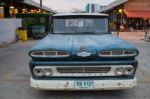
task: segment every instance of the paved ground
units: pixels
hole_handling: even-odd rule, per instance
[[[150,42],[145,42],[141,40],[144,36],[143,33],[121,33],[120,37],[124,38],[133,44],[140,50],[140,54],[138,58],[139,60],[139,66],[137,74],[138,80],[138,85],[136,88],[128,90],[118,91],[74,91],[76,92],[70,91],[66,92],[60,91],[40,91],[30,88],[29,83],[30,74],[28,65],[28,61],[30,60],[27,53],[31,46],[35,44],[38,41],[29,41],[22,43],[18,43],[10,45],[6,47],[0,48],[0,99],[150,99],[150,67],[149,63],[150,59]]]

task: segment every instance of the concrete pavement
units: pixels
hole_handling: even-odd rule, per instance
[[[139,66],[137,74],[136,73],[138,80],[138,86],[135,88],[127,90],[117,91],[67,91],[41,91],[30,88],[29,84],[30,74],[28,63],[30,61],[30,57],[28,57],[28,52],[31,46],[32,46],[38,41],[33,41],[21,42],[14,44],[1,48],[0,49],[0,99],[150,99],[150,67],[149,63],[150,59],[150,44],[149,42],[145,42],[140,39],[144,36],[142,34],[136,35],[134,35],[139,33],[132,34],[132,38],[130,33],[120,33],[120,37],[127,40],[128,41],[134,45],[140,50],[140,54],[138,57],[139,62]]]

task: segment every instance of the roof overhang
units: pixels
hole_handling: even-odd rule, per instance
[[[99,11],[100,12],[106,12],[110,10],[111,10],[117,6],[118,6],[127,2],[129,0],[116,0],[116,1],[108,5]]]
[[[108,15],[107,14],[99,13],[64,13],[62,14],[54,14],[53,17],[64,16],[101,16],[106,17],[104,16],[108,17]]]
[[[40,8],[40,5],[40,4],[34,1],[30,0],[24,0],[24,2],[30,5]],[[53,13],[58,13],[56,11],[52,10],[52,9],[45,6],[42,6],[41,8],[45,10]]]
[[[127,11],[125,12],[127,16],[127,17],[132,18],[150,18],[150,10],[140,11],[136,10],[138,11]]]

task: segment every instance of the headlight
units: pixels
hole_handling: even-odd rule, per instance
[[[116,67],[115,74],[119,76],[126,74],[125,73],[125,72],[123,67],[118,67],[117,69]]]
[[[137,55],[137,51],[127,50],[114,50],[112,51],[103,51],[98,53],[99,56],[102,57],[132,57]]]
[[[31,55],[33,57],[44,57],[57,58],[64,58],[69,56],[69,53],[68,53],[64,51],[34,51],[36,52],[31,52],[30,56]]]
[[[115,70],[115,74],[118,76],[123,76],[121,75],[129,76],[133,75],[135,70],[134,67],[117,67]]]
[[[38,77],[43,77],[43,76],[47,77],[52,76],[52,69],[47,67],[42,68],[44,67],[35,67],[33,70],[34,75]]]
[[[132,76],[135,70],[133,67],[128,67],[126,68],[125,69],[125,75],[130,76],[131,74]]]
[[[34,68],[33,71],[34,75],[38,77],[42,77],[43,75],[43,69],[41,68]]]
[[[48,77],[52,75],[52,70],[49,68],[45,68],[44,71],[44,75]]]

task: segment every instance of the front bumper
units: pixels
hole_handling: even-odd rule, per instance
[[[31,87],[36,88],[34,89],[47,90],[110,90],[125,89],[132,88],[136,86],[137,84],[137,82],[136,77],[132,79],[128,79],[116,80],[94,80],[94,88],[92,89],[76,89],[74,83],[76,81],[72,80],[36,80],[31,77],[30,82]]]

